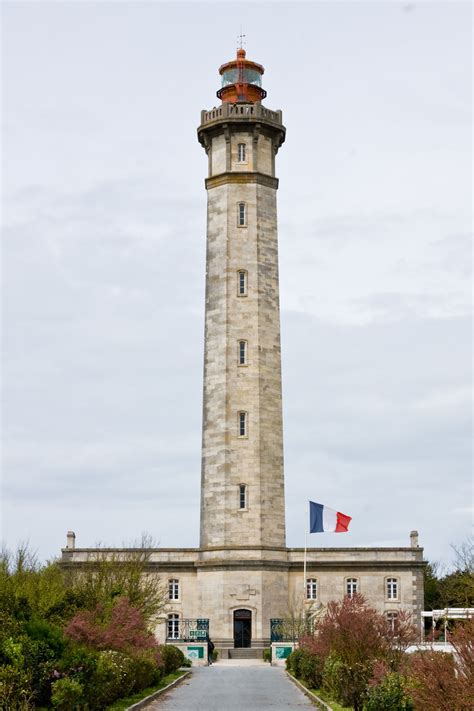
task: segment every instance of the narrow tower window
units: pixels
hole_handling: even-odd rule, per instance
[[[306,598],[309,599],[316,599],[317,597],[317,580],[313,578],[311,578],[306,580]]]
[[[247,342],[244,340],[240,340],[239,343],[238,361],[239,365],[246,365],[247,363]]]
[[[238,226],[241,227],[245,227],[247,223],[246,208],[246,204],[242,202],[238,204]]]
[[[238,427],[239,437],[246,437],[248,434],[248,420],[247,413],[243,411],[238,413]]]
[[[172,600],[178,600],[179,598],[179,580],[177,579],[171,579],[168,581],[169,587],[169,599]]]
[[[247,295],[247,272],[241,269],[238,273],[238,294],[239,296],[243,296]]]
[[[348,578],[346,581],[346,593],[348,597],[352,598],[358,591],[358,582],[356,578]]]
[[[238,162],[246,162],[246,144],[244,143],[239,143],[238,146]]]
[[[245,484],[240,484],[239,487],[239,505],[240,509],[244,509],[247,508],[247,495],[246,488],[247,488]]]

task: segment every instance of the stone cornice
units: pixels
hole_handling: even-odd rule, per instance
[[[226,559],[202,560],[197,559],[193,561],[166,560],[160,561],[149,561],[144,564],[144,569],[148,572],[164,572],[168,571],[191,572],[214,570],[276,570],[288,572],[303,571],[304,564],[303,560],[291,561],[256,559],[236,559],[230,560]],[[417,570],[422,571],[427,566],[427,561],[391,560],[380,560],[376,561],[352,560],[347,559],[339,561],[307,561],[307,572],[341,571],[347,574],[352,571],[379,572],[384,571],[389,572],[407,570]],[[65,569],[91,569],[97,564],[93,561],[83,561],[63,560],[60,565]]]
[[[357,570],[364,570],[369,572],[377,570],[405,570],[418,569],[422,570],[429,564],[425,561],[419,560],[375,560],[371,561],[367,560],[345,560],[337,561],[307,561],[307,571],[340,570],[344,571]],[[293,561],[288,564],[289,570],[303,570],[303,561]]]
[[[299,555],[303,557],[305,548],[299,547],[284,547],[260,545],[224,545],[219,546],[180,548],[174,547],[170,548],[158,547],[146,549],[146,553],[171,554],[192,554],[198,556],[203,553],[222,551],[273,551]],[[422,560],[424,548],[400,547],[377,547],[340,547],[336,548],[326,547],[307,547],[307,554],[337,555],[346,554],[350,556],[359,553],[367,553],[371,555],[375,552],[379,553],[398,553],[411,554],[415,553],[417,557],[409,560]],[[133,554],[137,553],[144,554],[144,548],[126,547],[77,547],[73,548],[61,548],[62,553],[71,555],[87,553],[97,554],[110,553],[118,554],[123,553]]]
[[[276,189],[278,189],[278,179],[266,174],[255,172],[245,172],[225,172],[209,177],[205,181],[205,185],[207,190],[227,184],[257,184],[262,185]]]

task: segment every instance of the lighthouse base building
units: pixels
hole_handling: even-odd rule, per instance
[[[413,530],[407,548],[309,548],[305,558],[303,548],[286,548],[285,527],[278,258],[276,156],[286,137],[281,111],[270,110],[261,103],[267,95],[261,84],[264,67],[248,60],[242,48],[235,59],[219,68],[223,84],[217,93],[221,105],[202,112],[197,136],[207,155],[207,236],[200,547],[189,549],[157,549],[150,552],[148,571],[167,583],[169,602],[166,617],[155,631],[160,640],[188,644],[210,636],[224,657],[244,648],[257,655],[278,636],[278,621],[295,612],[295,606],[319,611],[330,601],[360,592],[394,625],[400,610],[408,610],[419,622],[423,605],[423,549],[418,546],[418,534]],[[98,550],[75,547],[75,535],[70,531],[62,556],[64,566],[81,566],[93,562]],[[127,551],[114,549],[113,553],[126,556]]]

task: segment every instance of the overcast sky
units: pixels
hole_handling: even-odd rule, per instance
[[[408,546],[410,529],[418,529],[427,558],[450,562],[450,544],[465,540],[472,520],[470,167],[471,8],[468,2],[380,2],[265,3],[3,2],[3,388],[3,538],[10,547],[27,538],[43,558],[59,555],[68,529],[76,531],[78,547],[131,542],[147,530],[161,546],[198,546],[205,267],[206,157],[195,136],[201,109],[217,105],[218,65],[233,58],[240,26],[244,27],[248,57],[265,65],[266,106],[282,110],[288,138],[278,155],[283,388],[288,546],[303,546],[305,505],[309,497],[353,516],[349,535],[313,534],[311,546]]]

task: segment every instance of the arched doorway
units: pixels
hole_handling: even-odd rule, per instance
[[[234,611],[234,648],[240,648],[251,647],[251,632],[252,614],[250,610],[244,609],[239,609]]]

